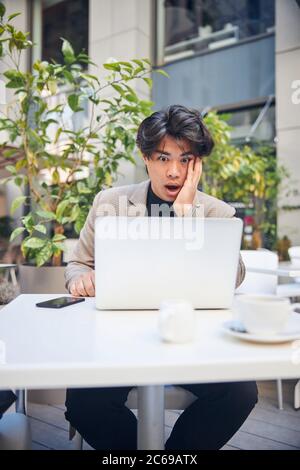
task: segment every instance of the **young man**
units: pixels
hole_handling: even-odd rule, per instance
[[[154,113],[143,121],[138,129],[137,144],[142,154],[150,179],[139,184],[108,189],[99,193],[96,197],[73,254],[73,258],[66,270],[66,284],[71,294],[78,296],[94,296],[94,223],[96,215],[123,215],[134,216],[141,215],[178,216],[198,216],[200,206],[204,211],[204,217],[233,217],[236,211],[226,203],[197,190],[202,171],[202,158],[209,155],[214,145],[211,135],[205,126],[199,113],[181,106],[175,105],[164,110]],[[172,450],[195,449],[220,449],[239,428],[247,417],[257,401],[257,390],[255,382],[246,383],[202,384],[179,385],[191,392],[199,398],[184,411],[178,419],[166,444],[166,449]],[[128,394],[133,387],[115,387],[113,388],[71,389],[67,390],[66,417],[92,447],[99,449],[137,449],[137,424],[135,416],[125,405]],[[237,287],[242,281],[245,274],[245,268],[240,258],[237,276]],[[126,201],[125,208],[123,203],[124,197]]]

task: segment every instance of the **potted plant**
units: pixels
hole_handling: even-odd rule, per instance
[[[12,214],[19,206],[24,206],[25,214],[11,236],[11,241],[22,235],[21,250],[28,265],[21,267],[21,283],[30,278],[28,270],[38,266],[38,283],[34,280],[31,286],[25,285],[23,291],[35,292],[36,287],[43,285],[41,292],[57,292],[57,284],[50,288],[53,279],[59,279],[60,293],[63,285],[62,251],[64,250],[65,228],[73,224],[77,235],[81,230],[95,195],[101,189],[111,186],[117,175],[120,160],[126,160],[135,163],[133,156],[136,130],[141,120],[151,112],[152,103],[139,98],[131,85],[134,80],[143,80],[150,88],[151,80],[148,76],[151,71],[150,61],[146,59],[123,61],[111,60],[103,65],[110,75],[100,80],[97,75],[89,73],[85,68],[95,66],[85,52],[76,54],[68,40],[62,40],[63,63],[36,61],[33,65],[32,72],[23,72],[20,67],[20,57],[24,50],[31,48],[32,44],[28,39],[28,34],[16,30],[13,24],[14,15],[5,18],[5,6],[0,2],[0,59],[6,67],[3,77],[6,89],[13,92],[13,97],[6,107],[7,113],[0,116],[0,130],[5,131],[7,138],[1,145],[0,154],[7,162],[6,168],[10,174],[3,182],[12,181],[26,192],[14,200],[11,209]],[[61,273],[55,275],[51,272],[49,281],[47,265],[60,269]],[[106,91],[110,89],[114,93],[108,99]],[[88,118],[84,118],[84,108],[88,108]],[[22,276],[24,268],[27,275]]]
[[[213,136],[216,144],[210,157],[205,161],[202,180],[204,192],[229,202],[239,202],[252,209],[253,221],[252,250],[264,246],[273,249],[276,238],[276,228],[277,198],[280,186],[288,174],[284,167],[278,165],[274,148],[268,144],[253,142],[253,145],[235,146],[230,141],[230,127],[227,122],[228,115],[220,116],[211,111],[206,117],[205,121]]]

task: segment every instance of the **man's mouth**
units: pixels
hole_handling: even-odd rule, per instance
[[[181,186],[176,184],[169,184],[165,185],[165,187],[170,194],[176,194],[181,188]]]

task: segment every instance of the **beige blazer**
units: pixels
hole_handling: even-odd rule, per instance
[[[150,179],[136,184],[106,189],[98,193],[95,198],[93,204],[74,250],[71,261],[67,265],[65,272],[66,288],[68,289],[73,280],[84,273],[94,269],[94,225],[96,217],[102,215],[131,216],[146,216],[146,202]],[[197,217],[205,216],[203,217],[229,218],[235,216],[235,209],[226,203],[218,199],[197,190],[197,192],[189,215]],[[240,256],[237,275],[236,286],[239,286],[245,277],[245,268],[242,260]]]

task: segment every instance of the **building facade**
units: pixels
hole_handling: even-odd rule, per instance
[[[300,133],[300,59],[300,0],[199,0],[5,0],[9,12],[21,11],[23,14],[15,19],[17,27],[30,31],[35,44],[32,56],[24,59],[23,67],[28,67],[37,58],[48,59],[58,53],[60,35],[65,37],[79,48],[86,48],[93,61],[100,65],[111,56],[124,60],[132,58],[150,57],[154,65],[167,71],[171,78],[155,74],[152,96],[156,109],[172,104],[178,103],[200,109],[204,114],[210,109],[229,112],[235,129],[233,137],[238,143],[249,142],[253,139],[269,142],[277,151],[278,161],[290,171],[292,191],[289,197],[284,191],[278,201],[278,236],[288,235],[293,244],[300,244],[300,197],[296,190],[300,185],[300,162],[298,144]],[[117,184],[125,184],[142,180],[146,176],[141,159],[136,155],[137,167],[126,163],[122,164]],[[142,96],[149,99],[147,88],[136,88]]]

